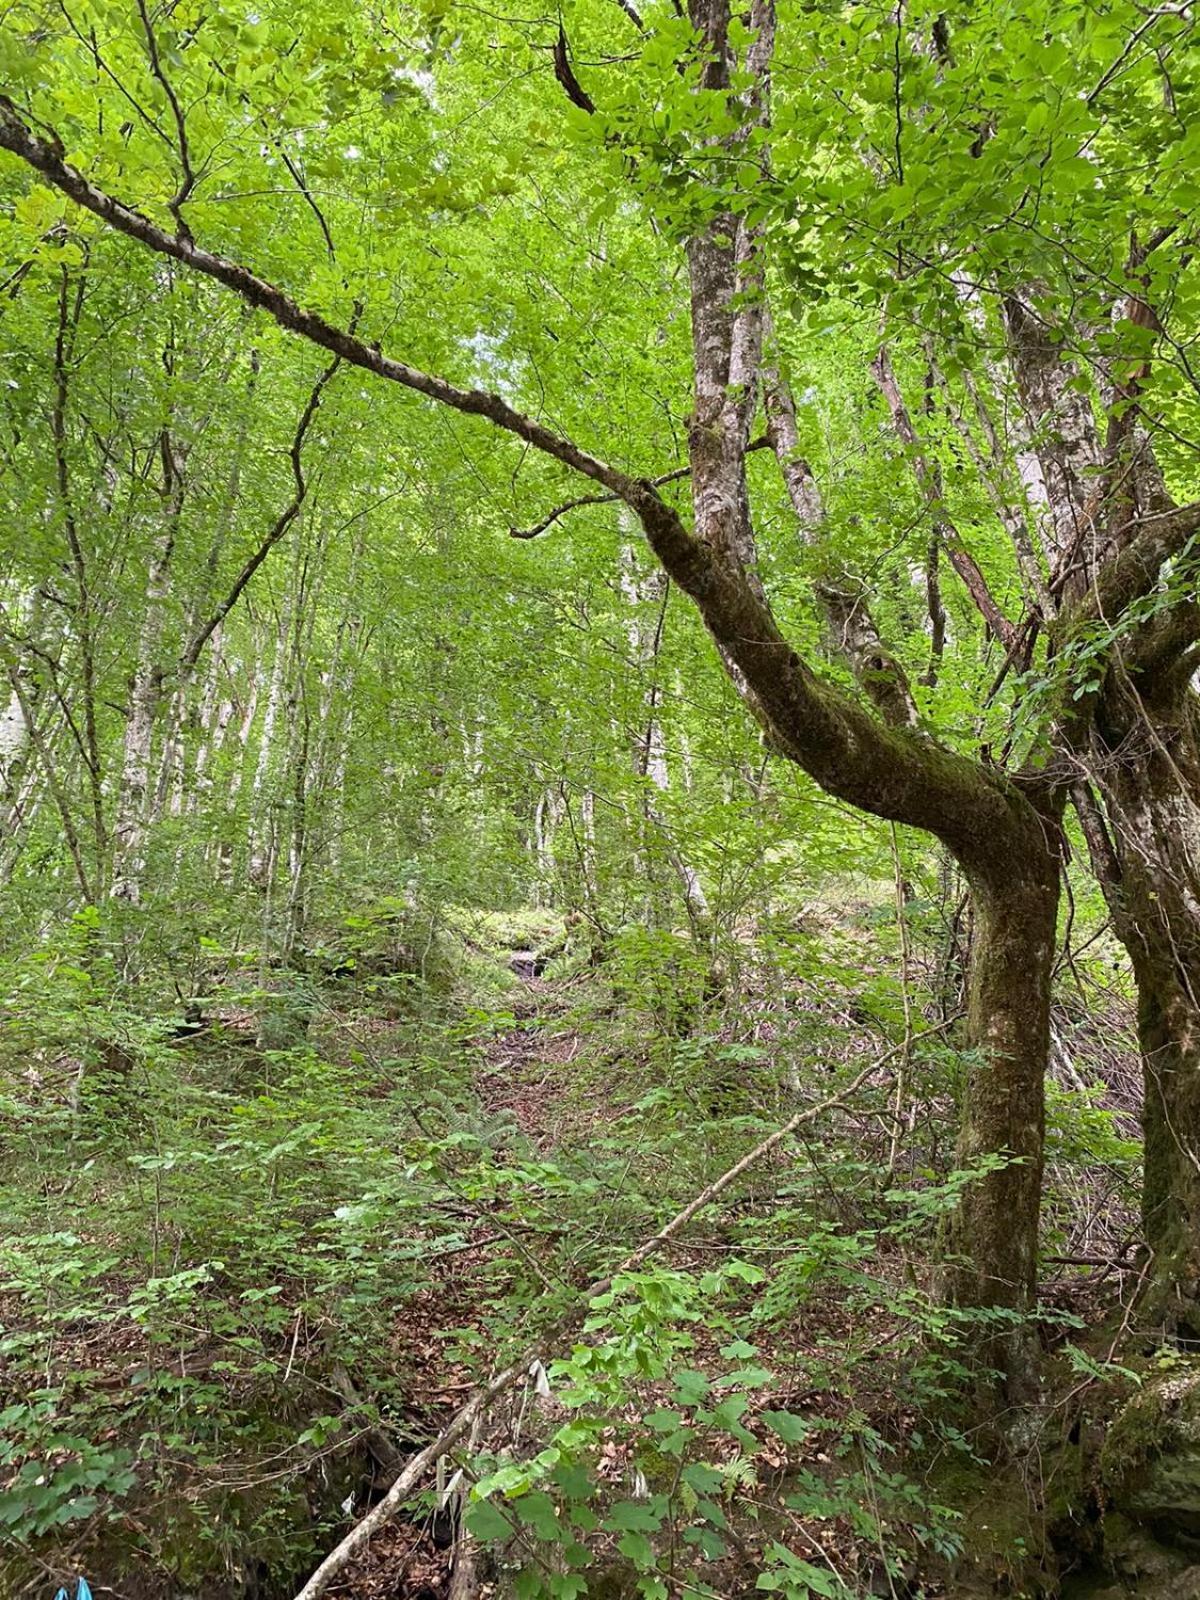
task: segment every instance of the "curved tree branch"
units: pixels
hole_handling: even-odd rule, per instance
[[[195,666],[206,643],[232,609],[270,552],[283,536],[299,514],[307,494],[308,485],[303,471],[302,450],[308,430],[320,404],[324,389],[334,376],[341,364],[341,357],[335,357],[318,378],[298,423],[289,452],[294,488],[293,496],[239,573],[227,594],[204,623],[197,629],[184,651],[180,661],[180,671],[186,675]]]
[[[0,96],[0,144],[42,174],[51,184],[116,231],[224,285],[286,328],[353,365],[466,415],[481,417],[612,492],[635,513],[659,562],[696,605],[751,707],[764,724],[776,748],[830,793],[874,815],[933,832],[970,868],[996,876],[1008,872],[1014,843],[1028,838],[1032,810],[1007,778],[912,731],[886,727],[856,699],[815,676],[784,637],[736,538],[744,531],[741,505],[734,526],[713,530],[728,510],[719,504],[720,473],[699,484],[711,443],[722,458],[730,439],[711,441],[706,431],[691,429],[693,497],[702,538],[695,537],[650,481],[624,473],[488,391],[463,389],[386,354],[350,331],[301,306],[283,290],[245,267],[166,229],[102,190],[65,159],[61,140],[36,135],[9,98]],[[731,349],[699,348],[709,368],[702,382],[716,379],[714,361],[728,370]],[[748,425],[749,408],[741,395],[725,416],[738,431]],[[734,336],[745,331],[724,317],[724,325],[707,331]],[[732,446],[745,455],[744,434]],[[738,274],[728,273],[732,295]]]

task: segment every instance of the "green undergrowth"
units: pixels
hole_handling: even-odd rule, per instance
[[[600,1277],[801,1104],[835,1095],[894,1034],[896,998],[869,974],[857,978],[862,1046],[837,1053],[838,1017],[812,1003],[780,1012],[772,974],[731,973],[679,935],[628,930],[595,968],[546,913],[428,915],[396,902],[354,912],[286,967],[214,938],[192,953],[184,987],[178,960],[129,972],[123,944],[91,914],[4,965],[0,1057],[4,1223],[0,1249],[0,1592],[20,1597],[83,1562],[155,1599],[184,1587],[221,1597],[285,1594],[366,1505],[374,1471],[367,1433],[380,1428],[398,1450],[429,1436],[496,1360],[573,1313],[582,1284]],[[832,1110],[749,1172],[670,1247],[616,1280],[553,1348],[459,1479],[470,1522],[507,1595],[771,1592],[790,1597],[867,1595],[959,1558],[964,1519],[932,1470],[950,1460],[983,1468],[961,1401],[979,1379],[962,1354],[981,1316],[938,1306],[926,1270],[934,1237],[972,1174],[958,1171],[934,1132],[888,1163],[891,1081],[860,1090],[851,1114]],[[940,1035],[914,1046],[904,1089],[922,1118],[957,1094],[964,1060]],[[1062,1161],[1114,1157],[1116,1134],[1085,1096],[1059,1118]],[[513,950],[544,952],[558,967],[531,989],[508,970]]]

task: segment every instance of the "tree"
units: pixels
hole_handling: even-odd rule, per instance
[[[1046,71],[1059,74],[1064,134],[1045,187],[1056,214],[1049,243],[1006,265],[1003,253],[1027,225],[1020,194],[1031,156],[985,94],[961,95],[962,75],[987,86],[1007,48],[1000,19],[828,17],[812,33],[782,34],[780,64],[831,71],[832,102],[864,135],[821,124],[832,103],[805,88],[770,107],[777,18],[766,0],[740,20],[724,0],[696,0],[688,16],[580,18],[586,28],[636,30],[635,70],[610,62],[594,88],[581,86],[562,34],[552,62],[573,106],[554,113],[573,127],[572,181],[612,211],[614,179],[624,176],[686,268],[691,339],[687,464],[690,528],[642,438],[595,452],[577,440],[615,432],[584,400],[587,341],[545,337],[521,303],[522,371],[504,368],[470,251],[464,336],[409,325],[411,340],[461,367],[467,345],[492,382],[467,388],[386,353],[388,305],[372,305],[370,263],[343,246],[307,176],[322,162],[342,180],[363,155],[357,144],[332,157],[331,105],[359,103],[362,135],[389,164],[437,110],[411,62],[370,41],[354,19],[339,19],[331,66],[288,17],[190,30],[182,17],[150,19],[101,48],[82,34],[72,95],[128,102],[134,119],[93,136],[76,109],[18,62],[24,102],[0,100],[0,143],[83,211],[164,259],[209,279],[340,361],[502,431],[614,497],[633,513],[669,579],[694,602],[740,695],[762,726],[771,748],[852,807],[935,835],[961,865],[977,906],[966,1038],[974,1054],[959,1143],[963,1163],[996,1157],[965,1195],[959,1224],[960,1296],[1020,1313],[1034,1297],[1045,1073],[1065,802],[1107,712],[1119,741],[1130,704],[1107,688],[1122,672],[1133,625],[1171,636],[1172,682],[1184,682],[1191,640],[1179,609],[1162,601],[1164,575],[1200,526],[1200,505],[1167,506],[1130,487],[1129,463],[1146,461],[1138,428],[1147,318],[1125,318],[1103,359],[1119,380],[1106,398],[1111,431],[1096,484],[1082,492],[1081,442],[1065,424],[1087,416],[1072,365],[1058,363],[1048,405],[1035,382],[1028,322],[1065,334],[1042,308],[1076,280],[1063,270],[1045,295],[1038,285],[1063,256],[1063,227],[1093,171],[1059,36],[1090,25],[1073,14],[1056,23]],[[1020,720],[1002,763],[928,724],[899,653],[885,647],[871,594],[827,580],[813,587],[821,613],[859,689],[814,669],[769,600],[755,504],[771,497],[750,479],[759,404],[806,540],[821,523],[821,500],[802,460],[786,368],[800,320],[767,309],[863,296],[893,320],[934,311],[957,334],[949,351],[933,350],[950,393],[980,395],[983,409],[967,433],[978,444],[991,388],[1008,380],[958,359],[970,315],[954,272],[964,252],[976,262],[978,284],[1009,306],[1002,338],[985,322],[1014,376],[1029,428],[1020,460],[1037,463],[1054,544],[1030,563],[1023,514],[1002,521],[1029,587],[1057,598],[1058,612],[1009,623],[951,514],[939,467],[924,451],[888,361],[875,368],[935,538],[1006,652],[1000,678],[1031,664],[1035,637],[1049,637],[1042,690],[1009,701]],[[260,171],[259,135],[241,132],[247,116],[262,123],[320,242],[305,274],[267,230],[226,226],[226,254],[204,244],[216,152],[231,141],[240,174]],[[555,406],[571,425],[553,428],[514,402],[535,393],[541,361],[560,374]],[[1129,26],[1088,40],[1116,74],[1138,30]],[[1120,266],[1117,295],[1148,305],[1146,256]],[[1004,1356],[1015,1390],[1030,1378],[1027,1344],[1013,1337]],[[1114,783],[1111,803],[1141,851],[1148,832]],[[452,184],[435,171],[424,202],[458,217]],[[294,283],[308,277],[305,303],[243,260],[263,259]],[[58,203],[37,188],[33,207],[44,234],[60,226]],[[443,76],[468,102],[480,88],[449,54]],[[1188,1163],[1163,1154],[1162,1182],[1178,1196]],[[353,100],[369,94],[405,101],[399,130],[377,104]],[[323,147],[300,167],[293,156],[302,123]],[[847,225],[870,242],[839,257],[830,241]],[[1022,47],[1050,23],[1033,7],[1015,35]],[[1146,1007],[1148,1049],[1170,1011],[1160,1000]],[[990,461],[1005,510],[1011,510],[1003,448]],[[832,176],[806,182],[806,163],[820,151]],[[1158,734],[1172,741],[1181,716],[1174,701]],[[1160,969],[1147,957],[1137,971],[1147,990]],[[1138,870],[1125,858],[1126,894],[1137,893]],[[950,135],[957,141],[945,163],[932,152]],[[437,68],[441,17],[428,28]],[[492,173],[493,195],[520,179]],[[523,175],[528,158],[509,151],[510,170]],[[1176,961],[1167,986],[1188,993]],[[845,75],[862,80],[839,98]]]

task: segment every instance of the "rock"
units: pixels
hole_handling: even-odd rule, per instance
[[[1119,1513],[1110,1513],[1104,1520],[1104,1556],[1082,1571],[1069,1575],[1062,1583],[1060,1600],[1200,1600],[1200,1568],[1186,1552],[1162,1544]]]
[[[547,964],[547,957],[532,950],[515,951],[510,958],[509,967],[518,978],[531,979],[542,976]]]
[[[1150,1380],[1127,1404],[1110,1427],[1100,1457],[1101,1476],[1110,1504],[1127,1518],[1150,1529],[1157,1538],[1200,1554],[1200,1369],[1190,1368]]]

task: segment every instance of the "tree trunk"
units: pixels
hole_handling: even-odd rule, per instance
[[[163,477],[164,526],[155,542],[148,571],[146,605],[139,636],[136,665],[130,689],[130,706],[125,735],[117,815],[112,834],[112,865],[111,896],[136,904],[140,901],[145,864],[144,848],[151,801],[150,776],[155,727],[162,690],[162,674],[159,656],[170,589],[170,567],[183,508],[185,459],[166,427],[159,438]]]
[[[968,1305],[1001,1307],[1018,1313],[1032,1308],[1036,1297],[1038,1222],[1044,1143],[1044,1078],[1049,1050],[1050,999],[1060,881],[1056,817],[1050,814],[1031,831],[1021,856],[1011,858],[1011,874],[999,873],[984,880],[971,873],[975,932],[968,987],[967,1043],[971,1053],[958,1142],[957,1166],[968,1169],[997,1156],[1003,1162],[966,1186],[950,1238],[961,1259],[951,1272],[955,1300]],[[1007,1375],[1013,1396],[1030,1387],[1034,1351],[1029,1330],[1018,1327],[999,1336],[993,1358]]]
[[[1188,681],[1195,670],[1200,611],[1186,600],[1151,617],[1114,648],[1083,748],[1075,750],[1105,802],[1107,826],[1084,786],[1076,790],[1077,804],[1093,866],[1112,915],[1113,929],[1131,957],[1137,989],[1138,1036],[1143,1065],[1144,1175],[1142,1205],[1145,1239],[1153,1253],[1147,1307],[1169,1327],[1200,1330],[1200,704]],[[1151,445],[1128,410],[1110,417],[1109,447],[1102,451],[1089,400],[1073,383],[1073,370],[1029,307],[1013,296],[1004,305],[1012,363],[1029,425],[1035,472],[1022,468],[1055,558],[1057,586],[1066,601],[1084,594],[1128,541],[1134,510],[1154,517],[1173,510]],[[1106,473],[1113,483],[1105,503]]]
[[[1168,1326],[1200,1332],[1200,704],[1178,664],[1161,673],[1114,670],[1097,713],[1093,743],[1093,773],[1105,797],[1111,831],[1107,860],[1098,863],[1116,932],[1129,951],[1137,984],[1139,1041],[1144,1069],[1144,1163],[1143,1218],[1146,1241],[1154,1253],[1150,1279],[1150,1303]],[[1097,840],[1090,835],[1093,861],[1097,862]]]
[[[682,894],[685,908],[694,933],[706,932],[710,916],[708,901],[698,872],[676,844],[669,819],[656,804],[652,791],[666,800],[670,793],[671,781],[660,711],[659,656],[662,644],[670,582],[660,567],[641,572],[633,546],[623,547],[620,587],[631,608],[626,634],[642,686],[646,720],[639,733],[634,754],[636,770],[649,786],[644,796],[644,814],[653,831],[658,834]]]

